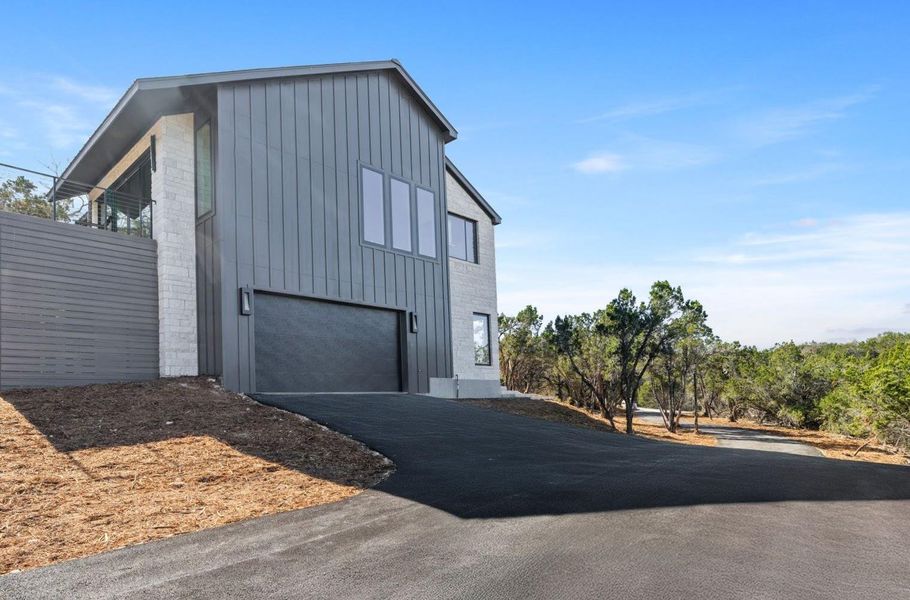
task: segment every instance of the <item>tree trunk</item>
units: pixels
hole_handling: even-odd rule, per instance
[[[697,390],[697,375],[695,371],[693,371],[693,389],[694,411],[694,430],[697,435],[699,432],[699,412]]]
[[[626,420],[626,434],[633,434],[633,408],[635,401],[636,392],[632,391],[631,393],[627,395],[626,402],[626,408],[625,412]]]

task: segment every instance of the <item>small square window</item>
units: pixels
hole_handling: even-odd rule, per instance
[[[475,222],[453,214],[448,214],[448,240],[449,256],[470,262],[477,262],[476,257],[476,248],[477,244],[476,233],[476,224]]]

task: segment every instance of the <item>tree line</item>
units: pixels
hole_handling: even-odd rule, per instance
[[[640,300],[626,288],[603,308],[592,313],[559,316],[546,324],[537,309],[529,305],[513,316],[499,315],[501,379],[508,389],[557,396],[560,400],[602,415],[616,429],[616,420],[624,420],[625,431],[633,433],[633,408],[640,402],[658,407],[668,430],[677,431],[683,410],[710,417],[741,418],[788,426],[821,429],[857,437],[874,438],[887,445],[910,450],[910,334],[887,333],[862,341],[843,343],[780,343],[767,350],[719,339],[708,326],[706,309],[696,300],[685,298],[681,289],[663,281],[654,283],[646,299]]]

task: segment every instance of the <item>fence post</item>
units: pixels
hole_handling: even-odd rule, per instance
[[[57,178],[55,175],[52,182],[52,209],[53,221],[57,222],[57,202],[56,198]]]

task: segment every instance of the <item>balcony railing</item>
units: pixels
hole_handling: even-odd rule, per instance
[[[57,221],[146,238],[152,237],[153,210],[155,202],[151,198],[125,191],[122,187],[136,187],[128,182],[117,189],[105,188],[3,163],[0,163],[0,210],[50,219]]]

